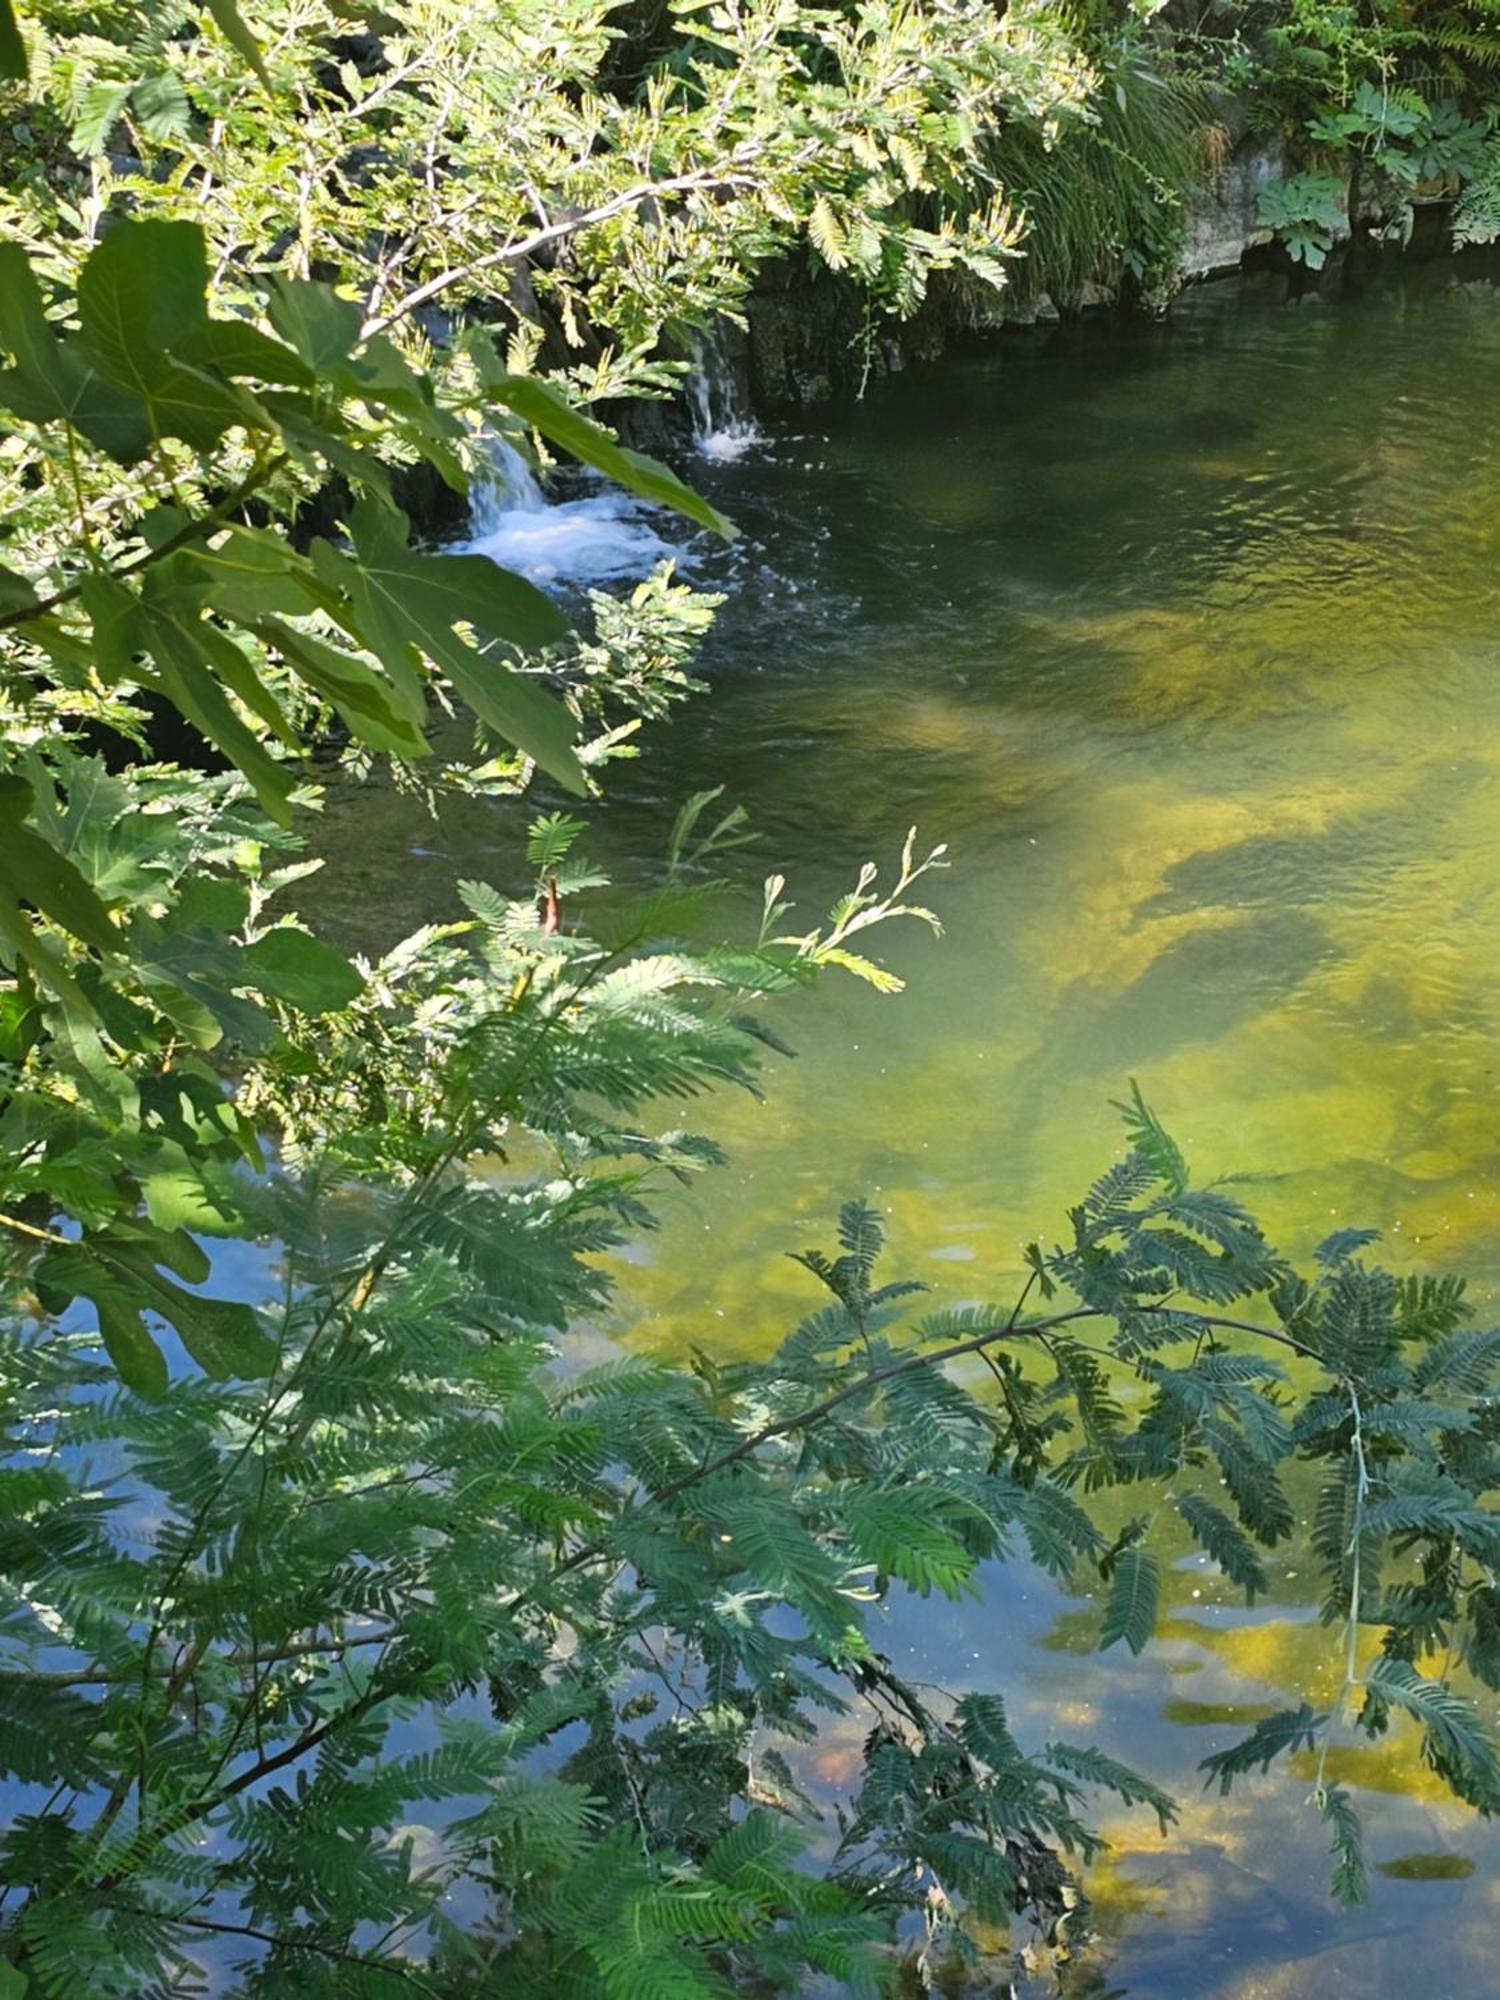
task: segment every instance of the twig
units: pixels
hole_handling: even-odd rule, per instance
[[[288,463],[288,455],[283,453],[269,459],[260,458],[243,481],[203,516],[186,524],[174,534],[141,555],[109,572],[115,578],[132,574],[155,564],[222,525],[240,505]],[[43,598],[0,615],[0,630],[20,626],[77,597],[81,591],[83,578]]]
[[[295,1659],[321,1655],[340,1656],[350,1650],[386,1643],[394,1634],[386,1630],[377,1633],[352,1635],[341,1639],[307,1640],[256,1653],[245,1650],[197,1656],[195,1667],[203,1664],[262,1668]],[[70,1672],[0,1666],[0,1681],[17,1681],[58,1686],[119,1685],[136,1681],[139,1677],[133,1668],[119,1671],[93,1669]],[[169,1670],[163,1669],[157,1677],[166,1681],[174,1677]]]
[[[367,1967],[405,1979],[425,1993],[439,1997],[441,1991],[408,1963],[396,1958],[370,1956],[313,1940],[264,1931],[253,1926],[194,1916],[185,1911],[174,1914],[112,1901],[111,1907],[122,1912],[213,1934],[246,1938],[282,1950],[297,1950],[312,1953],[338,1963]]]
[[[788,1417],[763,1425],[733,1446],[661,1488],[643,1495],[640,1508],[661,1504],[748,1457],[774,1438],[813,1427],[842,1405],[884,1383],[973,1354],[983,1356],[989,1347],[1003,1340],[1043,1337],[1060,1326],[1114,1316],[1103,1308],[1081,1306],[1023,1325],[1016,1323],[1015,1311],[1001,1324],[943,1348],[910,1354],[886,1366],[870,1371],[816,1403]],[[1164,1315],[1182,1323],[1184,1331],[1207,1328],[1241,1331],[1286,1347],[1309,1359],[1322,1362],[1316,1351],[1279,1330],[1224,1316],[1173,1309]],[[512,1603],[513,1610],[535,1601],[540,1591],[576,1569],[602,1559],[614,1559],[609,1545],[601,1542],[582,1545],[553,1569],[541,1583],[531,1586]],[[1102,1358],[1125,1361],[1101,1350]]]
[[[1369,1487],[1368,1467],[1364,1447],[1361,1408],[1356,1388],[1346,1381],[1352,1418],[1351,1449],[1355,1467],[1355,1498],[1351,1536],[1346,1550],[1350,1558],[1350,1580],[1346,1632],[1345,1678],[1326,1720],[1315,1779],[1313,1798],[1321,1810],[1326,1801],[1325,1772],[1333,1735],[1352,1690],[1359,1684],[1358,1663],[1358,1642],[1361,1602],[1361,1547],[1364,1531],[1364,1506]]]

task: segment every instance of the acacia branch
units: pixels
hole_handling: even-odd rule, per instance
[[[544,248],[650,201],[687,193],[714,193],[755,186],[754,176],[731,168],[718,167],[701,169],[660,180],[648,180],[631,186],[590,210],[545,225],[530,234],[446,270],[406,294],[381,315],[367,320],[360,331],[362,340],[383,331],[454,284],[503,264],[523,261]],[[743,164],[762,149],[757,142],[737,148],[730,160]]]
[[[232,1798],[296,1761],[389,1698],[378,1679],[372,1679],[361,1694],[274,1752],[261,1756],[232,1778],[171,1811],[149,1829],[153,1848],[204,1818]],[[99,1893],[109,1893],[134,1872],[130,1865],[111,1872],[96,1885]],[[132,1849],[142,1845],[139,1835]]]
[[[408,1963],[398,1958],[364,1954],[314,1940],[270,1932],[248,1925],[197,1916],[187,1912],[171,1913],[113,1901],[110,1906],[119,1911],[211,1934],[250,1939],[277,1949],[308,1952],[337,1963],[364,1967],[405,1979],[425,1994],[440,1995],[440,1990]]]
[[[1328,1711],[1314,1784],[1314,1798],[1320,1809],[1325,1807],[1328,1797],[1325,1774],[1334,1732],[1354,1689],[1360,1684],[1358,1661],[1362,1587],[1361,1570],[1365,1510],[1370,1482],[1364,1442],[1363,1415],[1358,1393],[1352,1384],[1346,1384],[1350,1405],[1352,1458],[1355,1470],[1355,1488],[1351,1528],[1345,1551],[1350,1563],[1347,1617],[1345,1631],[1345,1676],[1337,1697]]]
[[[1022,1325],[1012,1316],[999,1325],[943,1348],[913,1354],[867,1373],[804,1410],[760,1427],[729,1449],[649,1496],[650,1503],[662,1502],[753,1454],[761,1445],[777,1437],[814,1426],[841,1405],[889,1381],[985,1351],[996,1343],[1010,1339],[1042,1337],[1064,1325],[1116,1315],[1100,1307],[1079,1307]],[[1240,1331],[1283,1345],[1310,1359],[1321,1360],[1316,1352],[1282,1331],[1229,1317],[1174,1309],[1149,1309],[1181,1323],[1184,1333],[1194,1328]]]
[[[219,1654],[198,1654],[193,1669],[207,1665],[261,1668],[311,1656],[341,1657],[348,1651],[388,1642],[394,1635],[390,1630],[335,1639],[302,1641],[259,1652],[245,1649]],[[105,1686],[138,1683],[141,1677],[133,1667],[117,1670],[98,1668],[75,1671],[62,1670],[52,1671],[0,1665],[0,1681],[40,1683],[58,1687],[81,1686]],[[152,1678],[168,1681],[177,1679],[180,1671],[163,1668]]]
[[[867,1372],[804,1410],[764,1425],[718,1455],[666,1485],[644,1495],[641,1508],[663,1503],[754,1454],[766,1441],[814,1426],[842,1405],[888,1381],[972,1355],[984,1356],[989,1348],[1005,1340],[1042,1337],[1064,1325],[1116,1315],[1102,1307],[1073,1308],[1023,1325],[1016,1320],[1032,1279],[1004,1322],[946,1347],[904,1355],[900,1360]],[[1280,1330],[1226,1316],[1169,1308],[1144,1308],[1180,1323],[1184,1334],[1192,1329],[1242,1332],[1276,1343],[1321,1364],[1324,1358],[1296,1338]],[[554,1568],[543,1581],[526,1589],[511,1605],[513,1612],[536,1600],[542,1590],[570,1572],[602,1559],[614,1558],[607,1543],[589,1543],[580,1548]],[[1118,1360],[1123,1358],[1104,1352],[1100,1358]]]

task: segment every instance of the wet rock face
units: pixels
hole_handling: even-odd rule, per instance
[[[832,394],[838,362],[859,330],[859,302],[834,280],[795,272],[789,265],[773,266],[748,304],[748,329],[744,359],[753,406],[766,411],[825,400]]]
[[[1230,155],[1210,187],[1187,204],[1184,214],[1185,240],[1181,274],[1190,280],[1236,269],[1247,250],[1270,241],[1272,233],[1258,222],[1258,202],[1261,191],[1291,174],[1285,145],[1279,136],[1242,142]]]
[[[957,316],[944,309],[938,286],[924,308],[905,322],[871,314],[857,287],[828,273],[802,269],[785,260],[768,267],[747,306],[747,331],[742,357],[751,408],[764,412],[810,405],[857,392],[864,382],[899,371],[914,360],[933,359],[942,353]]]

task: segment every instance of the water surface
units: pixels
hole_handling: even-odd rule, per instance
[[[860,1192],[887,1212],[897,1267],[954,1300],[1011,1296],[1022,1242],[1049,1234],[1118,1143],[1110,1102],[1134,1075],[1200,1173],[1261,1176],[1246,1196],[1296,1254],[1342,1224],[1379,1226],[1399,1268],[1463,1267],[1488,1297],[1500,1278],[1500,810],[1498,288],[1484,273],[1448,266],[1392,274],[1362,294],[1286,299],[1276,288],[1208,287],[1181,302],[1167,328],[1085,330],[1037,349],[1017,340],[881,391],[822,433],[782,436],[700,480],[746,531],[732,557],[697,548],[698,576],[731,589],[708,660],[714,691],[653,736],[640,763],[617,772],[596,845],[627,876],[649,877],[679,799],[708,782],[744,803],[809,923],[867,858],[890,864],[910,823],[952,848],[953,869],[930,885],[947,931],[876,940],[910,987],[897,999],[831,980],[777,1017],[800,1052],[762,1102],[720,1100],[704,1116],[734,1163],[666,1202],[666,1225],[623,1270],[617,1330],[656,1344],[764,1352],[812,1301],[786,1249],[829,1239],[837,1202]],[[895,1608],[888,1646],[913,1672],[1006,1692],[1023,1740],[1057,1729],[1135,1762],[1185,1798],[1184,1829],[1170,1841],[1122,1819],[1117,1857],[1094,1881],[1112,1952],[1077,1988],[1147,2000],[1241,2000],[1427,1989],[1460,2000],[1500,1994],[1489,1956],[1500,1886],[1500,1839],[1444,1798],[1401,1735],[1334,1758],[1368,1815],[1376,1889],[1366,1912],[1340,1918],[1324,1895],[1323,1843],[1300,1767],[1220,1799],[1199,1792],[1193,1766],[1272,1706],[1335,1689],[1337,1637],[1318,1628],[1297,1552],[1275,1565],[1275,1601],[1246,1613],[1197,1559],[1172,1571],[1160,1639],[1137,1661],[1090,1652],[1097,1614],[1018,1565],[990,1577],[981,1606]],[[435,830],[354,804],[333,811],[329,908],[368,938],[372,890],[391,932],[449,912],[458,874],[515,882],[514,817],[471,807]],[[831,1736],[819,1756],[829,1784],[846,1776],[856,1745]]]

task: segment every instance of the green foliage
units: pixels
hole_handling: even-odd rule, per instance
[[[1443,4],[1357,10],[1319,0],[1290,0],[1260,36],[1236,36],[1225,51],[1222,74],[1231,87],[1248,95],[1252,124],[1286,133],[1298,172],[1261,196],[1259,220],[1277,233],[1295,260],[1318,269],[1346,219],[1388,236],[1404,236],[1411,228],[1413,200],[1460,196],[1457,241],[1482,241],[1490,155],[1489,140],[1497,112],[1493,76],[1500,52],[1486,5]]]
[[[1298,1709],[1281,1711],[1258,1722],[1248,1736],[1239,1743],[1205,1758],[1202,1767],[1209,1773],[1207,1783],[1218,1785],[1221,1794],[1227,1795],[1236,1779],[1257,1770],[1264,1774],[1276,1758],[1301,1748],[1312,1749],[1315,1745],[1319,1730],[1328,1718],[1318,1716],[1304,1703]]]
[[[0,337],[14,364],[0,376],[0,402],[40,427],[41,463],[55,447],[75,483],[89,565],[81,575],[67,550],[16,587],[16,606],[3,614],[16,684],[61,673],[83,711],[102,686],[129,684],[154,692],[244,774],[273,818],[289,818],[300,717],[326,701],[370,753],[425,757],[427,687],[454,689],[486,727],[576,791],[584,787],[570,716],[508,649],[533,652],[565,636],[562,617],[535,587],[478,557],[416,550],[367,426],[371,415],[461,484],[453,450],[463,425],[380,336],[362,340],[359,314],[323,284],[283,281],[267,306],[282,341],[238,320],[211,320],[205,303],[205,241],[195,224],[119,222],[80,269],[76,331],[59,340],[22,252],[0,245],[5,280]],[[112,527],[109,570],[90,526],[77,446],[82,438],[125,469],[179,440],[198,456],[199,511],[175,501]],[[540,429],[656,501],[681,505],[723,528],[663,467],[621,449],[542,386],[494,379],[493,394],[522,402]],[[285,479],[297,466],[304,476],[348,481],[347,550],[320,536],[304,552],[289,537],[232,521],[245,507],[286,504]],[[103,683],[84,668],[92,653],[105,669]]]
[[[1334,1861],[1332,1885],[1336,1900],[1345,1907],[1352,1907],[1364,1901],[1368,1891],[1368,1877],[1364,1856],[1361,1824],[1347,1792],[1335,1786],[1323,1794],[1321,1810],[1330,1830]]]
[[[1468,118],[1458,102],[1446,98],[1431,103],[1414,92],[1394,94],[1376,89],[1368,82],[1360,82],[1349,109],[1329,112],[1308,124],[1309,137],[1336,150],[1360,148],[1379,172],[1389,177],[1405,190],[1451,188],[1474,177],[1483,167],[1490,118]]]
[[[913,311],[936,273],[956,272],[980,286],[1005,283],[1016,217],[983,158],[984,136],[1014,110],[1043,131],[1082,108],[1101,83],[1066,22],[1040,7],[1007,24],[979,1],[832,11],[787,0],[746,10],[628,8],[550,0],[517,14],[480,14],[454,0],[397,0],[350,18],[316,0],[261,0],[250,21],[217,0],[204,15],[189,6],[76,8],[47,0],[30,10],[38,31],[33,140],[0,218],[66,263],[80,253],[79,190],[102,210],[198,219],[203,175],[213,184],[214,263],[228,300],[242,301],[264,271],[328,279],[416,359],[432,309],[501,322],[518,374],[543,361],[573,402],[668,389],[680,378],[678,335],[741,309],[757,268],[792,250],[852,279],[889,310]]]
[[[1148,304],[1161,306],[1177,287],[1183,203],[1207,176],[1206,140],[1213,120],[1205,90],[1129,16],[1084,39],[1098,80],[1094,93],[1073,115],[1045,125],[1013,116],[987,141],[986,158],[1001,184],[1012,190],[1026,222],[1020,255],[1012,267],[1011,285],[1026,298],[1046,293],[1064,307],[1087,301],[1092,287],[1114,287],[1128,271]]]
[[[1154,1554],[1135,1546],[1123,1548],[1110,1560],[1108,1571],[1110,1589],[1099,1642],[1104,1649],[1123,1639],[1133,1654],[1143,1651],[1155,1628],[1159,1593],[1159,1565]]]
[[[1100,1789],[1171,1824],[1169,1798],[1097,1749],[1018,1743],[993,1690],[939,1696],[906,1684],[876,1650],[866,1616],[891,1590],[971,1590],[980,1564],[1024,1545],[1063,1577],[1107,1587],[1101,1643],[1150,1644],[1160,1566],[1140,1515],[1108,1546],[1067,1492],[1085,1474],[1170,1495],[1176,1520],[1248,1595],[1265,1583],[1253,1546],[1286,1531],[1276,1502],[1294,1449],[1354,1495],[1322,1557],[1349,1631],[1382,1623],[1383,1651],[1327,1715],[1289,1709],[1204,1761],[1221,1791],[1293,1752],[1323,1749],[1356,1693],[1368,1728],[1394,1708],[1418,1725],[1431,1767],[1483,1812],[1500,1802],[1500,1761],[1475,1703],[1411,1663],[1411,1632],[1488,1673],[1495,1657],[1492,1393],[1499,1341],[1462,1332],[1452,1287],[1400,1285],[1336,1244],[1311,1281],[1295,1277],[1228,1195],[1187,1186],[1179,1152],[1138,1103],[1128,1121],[1148,1142],[1095,1184],[1043,1265],[1056,1305],[930,1315],[902,1334],[905,1285],[879,1280],[885,1231],[865,1203],[844,1207],[835,1253],[800,1253],[830,1300],[763,1362],[620,1360],[572,1374],[546,1337],[601,1297],[597,1253],[647,1219],[639,1167],[690,1168],[691,1143],[638,1135],[632,1114],[655,1094],[752,1074],[754,1042],[723,1015],[713,960],[657,933],[659,898],[605,947],[476,886],[473,924],[376,966],[349,1009],[310,1018],[256,1059],[268,1103],[317,1066],[292,1169],[240,1187],[239,1234],[280,1244],[267,1380],[177,1368],[167,1394],[109,1390],[98,1330],[16,1322],[2,1351],[15,1483],[0,1558],[11,1581],[0,1681],[0,1758],[15,1777],[64,1785],[6,1836],[6,1874],[24,1890],[6,1945],[40,1993],[173,1988],[205,1935],[258,1936],[237,1991],[363,1993],[372,1979],[456,1997],[498,1980],[517,1994],[793,1991],[818,1969],[873,1993],[899,1916],[944,1889],[945,1932],[1026,1911],[1050,1932],[1077,1903],[1067,1858],[1096,1852],[1086,1801]],[[874,1713],[831,1863],[803,1873],[796,1747],[856,1701]],[[1351,1797],[1318,1784],[1341,1899],[1363,1893],[1361,1833]],[[497,1179],[474,1165],[528,1128],[556,1157],[544,1180]],[[553,816],[532,834],[542,881],[575,867],[576,823]],[[488,1890],[497,1921],[460,1934],[445,1907],[465,1879]],[[998,1399],[960,1364],[1030,1352],[1033,1361]],[[1225,1318],[1224,1295],[1256,1298],[1263,1318]],[[102,1490],[88,1465],[99,1453],[129,1475]],[[1226,1479],[1224,1506],[1195,1490],[1211,1463]],[[1104,1397],[1101,1368],[1146,1393]],[[474,1720],[465,1691],[487,1688],[492,1719]],[[211,1878],[203,1876],[197,1830],[214,1832]],[[600,1080],[623,1123],[599,1115]],[[1292,1370],[1254,1351],[1291,1349]]]
[[[196,1991],[211,1951],[226,1993],[624,1999],[883,1987],[914,1921],[983,1972],[986,1929],[1021,1914],[1053,1936],[1074,1917],[1098,1793],[1172,1823],[1161,1789],[1093,1747],[1018,1741],[997,1691],[914,1688],[878,1652],[878,1608],[897,1591],[960,1597],[1011,1554],[1102,1600],[1101,1644],[1151,1645],[1166,1536],[1182,1536],[1250,1598],[1294,1525],[1292,1466],[1319,1487],[1314,1553],[1346,1669],[1334,1707],[1279,1715],[1205,1762],[1220,1787],[1311,1748],[1341,1897],[1363,1890],[1358,1817],[1321,1768],[1336,1728],[1409,1726],[1456,1797],[1493,1811],[1500,1767],[1483,1712],[1453,1678],[1500,1686],[1494,1334],[1469,1332],[1452,1282],[1397,1283],[1346,1232],[1299,1278],[1222,1187],[1192,1188],[1184,1156],[1134,1090],[1124,1158],[1086,1192],[1012,1304],[907,1317],[918,1283],[884,1278],[880,1214],[846,1203],[832,1249],[797,1252],[822,1301],[767,1360],[615,1358],[579,1373],[566,1334],[607,1301],[609,1252],[652,1224],[655,1191],[715,1162],[717,1148],[661,1115],[721,1084],[758,1088],[766,1002],[834,968],[895,992],[869,933],[898,916],[940,928],[914,886],[945,860],[908,837],[889,888],[872,867],[809,929],[773,874],[748,938],[711,942],[716,870],[748,831],[712,789],[683,807],[659,893],[611,899],[568,813],[535,821],[524,893],[465,882],[462,916],[354,964],[285,909],[315,747],[432,793],[522,786],[533,763],[571,792],[682,691],[708,605],[660,574],[578,637],[525,580],[415,540],[402,497],[428,475],[460,495],[484,426],[495,420],[715,532],[729,524],[667,469],[628,451],[580,407],[673,385],[662,338],[741,304],[760,264],[802,244],[896,312],[915,311],[935,273],[999,286],[1021,240],[1006,146],[1032,179],[1038,266],[1071,298],[1095,232],[1113,263],[1163,266],[1196,143],[1199,96],[1134,26],[983,6],[687,10],[652,25],[591,4],[492,11],[427,0],[336,16],[312,0],[151,8],[0,11],[0,71],[36,94],[0,206],[0,472],[9,540],[0,582],[0,1205],[6,1309],[0,1332],[0,1775],[30,1790],[0,1841],[0,1987],[45,1999]],[[1338,141],[1403,154],[1420,180],[1473,166],[1476,120],[1447,97]],[[862,1763],[819,1842],[797,1759],[831,1714],[865,1721]],[[431,752],[432,706],[469,712],[476,762]],[[1074,212],[1046,200],[1053,150],[1084,165]],[[1089,1502],[1124,1484],[1143,1505],[1111,1539]],[[144,750],[163,718],[187,745],[185,768]]]
[[[1455,246],[1460,248],[1491,243],[1500,238],[1500,143],[1492,138],[1487,142],[1468,182],[1461,194],[1454,213],[1453,236]]]
[[[1307,170],[1261,189],[1257,197],[1257,219],[1262,227],[1273,229],[1293,260],[1315,270],[1322,267],[1337,236],[1347,223],[1346,193],[1343,183],[1332,173]]]

